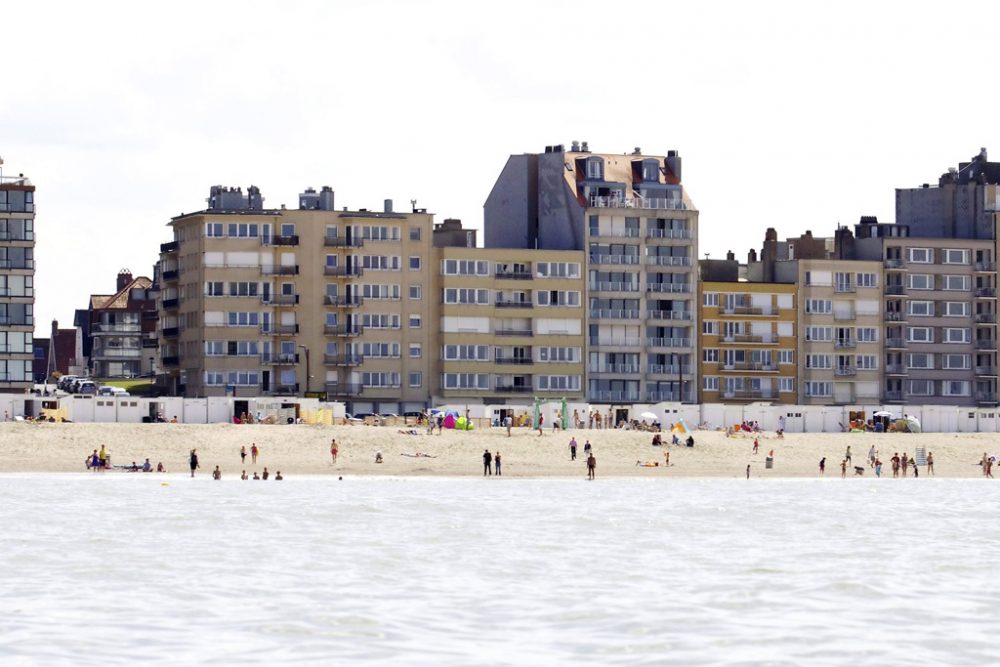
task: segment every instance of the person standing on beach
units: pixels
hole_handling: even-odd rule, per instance
[[[221,480],[222,475],[219,466],[217,465],[213,471],[212,476],[214,480]]]
[[[585,456],[589,456],[591,452],[592,446],[588,438],[585,442],[583,449],[583,452]]]
[[[845,457],[844,458],[847,463],[852,463],[851,447],[849,444],[846,449]]]
[[[875,461],[877,457],[877,452],[873,444],[869,450],[868,455],[870,467],[874,467]]]
[[[499,451],[495,453],[494,459],[495,473],[497,476],[501,476],[501,455]]]
[[[100,449],[99,456],[99,463],[102,470],[106,468],[108,458],[104,443],[102,444]],[[984,457],[985,459],[985,452]]]
[[[256,464],[259,453],[259,449],[255,443],[252,443],[251,449],[251,453],[252,463]]]
[[[242,445],[240,449],[241,463],[243,465],[245,465],[245,461],[247,453],[245,445]]]
[[[245,468],[242,472],[241,476],[241,480],[248,480],[248,476],[245,470]]]
[[[192,449],[190,453],[189,461],[192,479],[195,475],[195,470],[200,467],[197,453],[196,449]]]
[[[902,477],[906,477],[907,475],[909,460],[907,453],[904,452],[901,458],[901,463]]]
[[[575,437],[571,437],[571,441],[569,442],[569,446],[571,457],[571,461],[575,461],[577,457],[577,443]]]
[[[543,435],[543,431],[544,415],[540,414],[539,413],[538,425],[537,423],[538,431],[538,435],[541,436]]]
[[[504,421],[505,429],[506,427],[507,437],[510,438],[511,436],[512,422],[513,422],[512,418],[510,414],[505,416]]]
[[[269,472],[267,468],[268,467],[264,467],[262,475],[262,480],[267,480],[269,477]]]
[[[929,451],[926,458],[927,472],[930,475],[934,475],[933,460],[933,453]]]
[[[483,476],[492,475],[491,462],[492,464],[492,455],[487,448],[482,456],[484,468]]]
[[[897,478],[899,475],[900,459],[897,451],[891,459],[891,463],[893,478]]]
[[[819,471],[821,475],[825,474],[825,462],[826,458],[824,457],[820,460],[819,465]]]
[[[846,478],[846,472],[848,461],[847,459],[843,459],[841,465],[841,473],[842,478]]]
[[[747,464],[746,469],[746,479],[749,480],[750,478],[750,468],[751,468],[750,464]]]
[[[330,451],[332,459],[332,463],[336,465],[337,458],[339,451],[335,438],[331,438],[331,446]]]
[[[587,460],[588,475],[588,479],[592,480],[595,479],[596,459],[592,452]]]
[[[876,456],[876,458],[874,466],[876,477],[880,478],[881,475],[882,463]]]
[[[758,454],[759,444],[759,440],[756,436],[754,439],[752,452],[754,455]]]

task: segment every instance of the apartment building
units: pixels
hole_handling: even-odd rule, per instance
[[[768,401],[780,403],[795,403],[797,396],[797,329],[796,284],[702,280],[699,284],[701,308],[701,324],[700,375],[702,382],[701,401],[707,403],[755,401]]]
[[[88,300],[88,308],[76,310],[75,324],[81,332],[84,356],[89,359],[89,372],[99,378],[118,378],[151,375],[154,371],[158,354],[158,309],[157,298],[152,288],[153,281],[144,276],[134,277],[128,269],[122,269],[117,275],[115,292],[110,294],[92,294]]]
[[[0,170],[0,393],[22,393],[33,385],[33,339],[34,321],[33,316],[34,296],[33,281],[35,272],[34,255],[35,186],[25,176],[5,177]]]
[[[440,336],[422,353],[430,357],[438,370],[438,387],[435,402],[494,403],[525,403],[537,398],[580,400],[584,397],[584,252],[566,251],[438,247],[436,258],[439,289],[426,297],[440,301]]]
[[[833,405],[878,402],[881,394],[883,362],[882,353],[883,333],[882,304],[882,263],[875,261],[857,261],[837,259],[808,259],[797,261],[798,304],[800,340],[797,364],[799,377],[798,404]]]
[[[412,351],[430,349],[436,328],[438,301],[430,297],[429,266],[433,257],[433,217],[424,210],[396,213],[388,199],[382,212],[335,210],[332,189],[307,190],[299,196],[299,209],[266,209],[259,188],[240,189],[213,186],[206,210],[176,217],[170,223],[175,239],[161,246],[161,362],[171,389],[186,396],[239,395],[311,395],[346,401],[353,412],[401,412],[426,408],[432,359]]]
[[[696,318],[698,213],[681,184],[681,159],[675,150],[664,156],[643,154],[639,148],[625,155],[591,153],[586,142],[573,144],[568,152],[560,145],[546,147],[545,153],[510,156],[485,204],[485,239],[488,248],[507,248],[585,251],[586,303],[587,399],[594,403],[696,401],[698,364],[693,363],[697,344]]]

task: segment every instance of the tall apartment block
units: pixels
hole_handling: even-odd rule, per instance
[[[5,177],[0,172],[0,393],[20,393],[31,387],[33,382],[33,358],[34,254],[35,186],[22,174],[15,177]]]
[[[388,199],[382,212],[335,210],[332,189],[307,190],[299,196],[299,209],[265,209],[259,188],[243,190],[213,186],[206,210],[172,219],[173,241],[161,245],[161,363],[173,390],[187,396],[237,395],[312,395],[347,401],[354,412],[400,412],[425,408],[434,359],[420,351],[433,348],[439,304],[428,281],[433,254],[433,217],[424,210],[396,213]]]
[[[673,150],[665,156],[644,155],[638,148],[626,155],[591,153],[586,142],[573,144],[568,152],[561,145],[545,147],[545,153],[510,156],[484,206],[486,247],[497,248],[583,251],[585,255],[586,307],[587,400],[594,403],[690,401],[697,400],[698,368],[694,361],[698,341],[695,322],[697,286],[697,212],[681,183],[681,157]]]
[[[567,250],[520,250],[448,247],[438,248],[441,304],[440,339],[426,352],[439,367],[440,402],[529,403],[533,397],[580,401],[584,395],[584,252]]]

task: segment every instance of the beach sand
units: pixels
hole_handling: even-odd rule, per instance
[[[919,446],[933,453],[936,477],[983,477],[978,463],[984,452],[996,453],[997,434],[788,434],[781,440],[773,433],[761,434],[759,454],[751,454],[753,436],[727,438],[723,431],[694,431],[695,447],[651,446],[652,434],[638,431],[594,430],[545,431],[543,437],[525,428],[514,429],[510,439],[502,428],[427,435],[421,427],[416,435],[401,434],[398,426],[214,425],[156,424],[43,424],[0,422],[0,472],[84,472],[84,458],[103,444],[108,448],[114,465],[141,464],[148,457],[154,466],[162,461],[169,473],[188,473],[188,454],[193,447],[199,451],[201,469],[197,473],[208,478],[217,464],[226,478],[239,477],[242,470],[280,472],[286,477],[298,475],[482,476],[482,450],[501,451],[504,477],[587,477],[583,444],[590,439],[597,462],[597,477],[680,478],[744,478],[749,463],[752,478],[818,477],[818,461],[826,456],[826,477],[838,477],[846,448],[851,445],[853,459],[847,475],[854,479],[853,466],[863,466],[866,479],[875,476],[865,460],[870,446],[874,443],[884,464],[883,477],[891,477],[890,459],[895,451],[913,456]],[[574,436],[579,444],[577,461],[570,461],[568,442]],[[330,440],[335,437],[340,448],[337,464],[331,463]],[[257,465],[251,464],[249,453],[252,442],[262,450]],[[765,457],[774,449],[774,469],[765,469]],[[244,444],[248,452],[246,466],[240,463],[239,449]],[[636,462],[660,462],[659,467],[637,467]],[[375,464],[375,451],[382,451],[384,463]],[[670,452],[670,467],[664,466],[664,452]],[[420,452],[435,458],[403,456]]]

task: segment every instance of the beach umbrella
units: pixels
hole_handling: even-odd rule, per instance
[[[640,414],[641,418],[655,421],[656,420],[658,419],[657,415],[651,412],[644,412]]]
[[[912,416],[906,415],[905,418],[906,423],[909,428],[910,432],[915,433],[920,433],[922,430],[921,424],[917,418]]]
[[[564,397],[561,402],[561,428],[565,431],[568,427],[567,401]]]
[[[873,416],[878,417],[892,417],[893,415],[894,414],[888,411],[878,411],[873,413]]]

